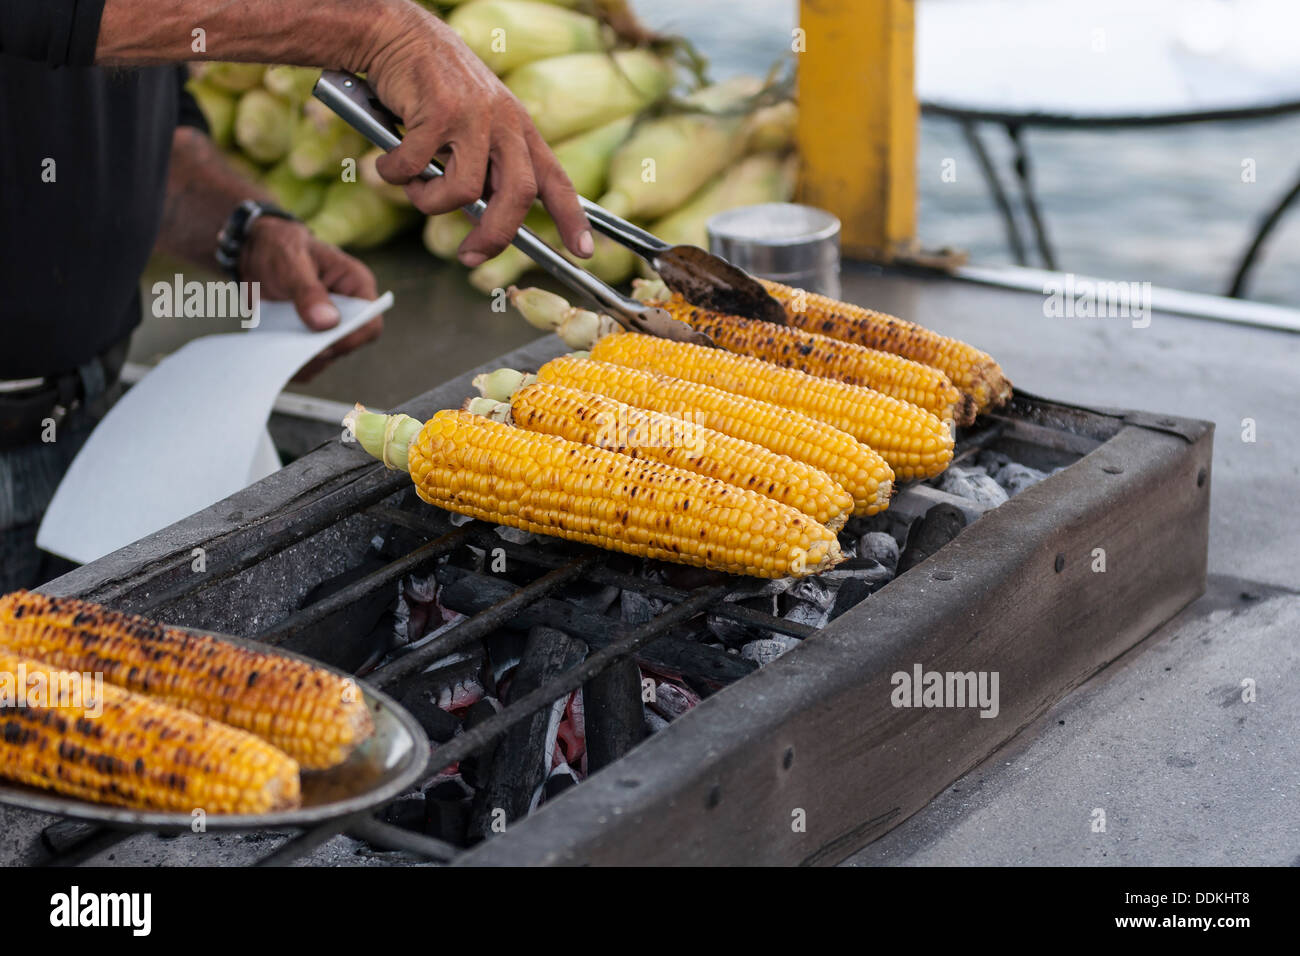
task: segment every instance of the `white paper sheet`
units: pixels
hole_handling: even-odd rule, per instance
[[[265,427],[275,398],[298,371],[318,354],[392,305],[391,291],[373,302],[337,296],[332,298],[343,316],[338,327],[318,334],[305,329],[290,303],[262,303],[259,326],[248,331],[202,337],[188,343],[161,362],[113,407],[72,463],[38,530],[37,544],[45,550],[85,564],[205,508],[271,473],[280,466]]]

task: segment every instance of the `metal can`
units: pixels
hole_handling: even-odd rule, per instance
[[[836,298],[840,298],[840,220],[830,213],[814,207],[790,203],[767,203],[737,208],[716,214],[707,221],[709,250],[751,274]]]

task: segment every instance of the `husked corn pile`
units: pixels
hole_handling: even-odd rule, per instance
[[[445,20],[522,101],[579,192],[672,242],[705,245],[705,221],[716,212],[748,204],[790,199],[794,185],[794,104],[753,76],[693,90],[690,72],[677,64],[693,57],[685,41],[655,36],[641,26],[625,0],[473,0],[423,4]],[[306,221],[321,239],[353,248],[375,247],[422,220],[400,189],[382,181],[374,167],[380,153],[310,95],[319,70],[234,63],[195,63],[190,87],[208,120],[214,138],[238,168],[263,183],[280,204]],[[485,291],[506,287],[535,266],[526,256],[511,248],[470,272],[471,283]],[[434,255],[451,259],[472,225],[462,212],[425,218],[424,244]],[[644,266],[627,249],[598,236],[595,256],[582,264],[607,282],[624,281]],[[552,246],[563,250],[554,225],[539,203],[526,223]]]

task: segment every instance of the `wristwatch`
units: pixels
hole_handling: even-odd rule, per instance
[[[219,233],[215,257],[219,265],[236,280],[240,278],[238,268],[243,247],[255,222],[264,215],[296,222],[302,221],[274,204],[250,199],[238,204]]]

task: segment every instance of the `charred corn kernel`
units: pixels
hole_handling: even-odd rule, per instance
[[[281,749],[306,769],[324,769],[341,763],[375,728],[356,682],[296,659],[236,646],[209,636],[192,634],[143,618],[79,600],[21,591],[0,598],[0,648],[70,670],[103,673],[105,681],[250,732]]]
[[[721,348],[815,375],[873,389],[926,410],[943,420],[954,420],[959,424],[970,424],[975,418],[974,401],[957,390],[941,370],[891,353],[834,339],[825,335],[700,308],[676,294],[667,299],[651,302],[710,337]]]
[[[950,430],[940,419],[925,410],[870,389],[818,377],[753,358],[703,346],[630,333],[608,336],[595,343],[590,354],[591,359],[660,373],[711,386],[798,411],[848,433],[880,453],[901,482],[926,478],[944,471],[953,454],[953,438]]]
[[[91,675],[62,669],[0,648],[0,778],[89,801],[163,811],[256,814],[296,807],[300,802],[299,766],[291,757],[253,735],[95,679]]]
[[[766,280],[760,280],[771,295],[783,304],[791,324],[798,328],[867,347],[893,353],[936,368],[944,372],[955,386],[973,399],[977,410],[981,412],[1003,405],[1012,395],[1012,387],[998,364],[989,354],[965,343],[893,316]]]
[[[691,420],[700,426],[753,443],[825,472],[852,496],[855,515],[874,515],[888,506],[893,487],[894,474],[880,455],[848,434],[802,414],[722,390],[642,370],[564,356],[547,363],[538,371],[538,381],[563,385],[613,398],[629,405]]]
[[[537,431],[649,461],[655,461],[744,488],[788,505],[834,530],[843,526],[854,506],[853,498],[827,474],[807,464],[681,418],[639,408],[596,394],[554,384],[535,384],[516,391],[509,402],[513,424],[530,431]]]
[[[423,501],[480,519],[635,555],[760,577],[804,576],[828,569],[843,558],[835,533],[793,508],[753,492],[672,467],[497,422],[459,410],[441,410],[422,426],[406,416],[379,416],[359,409],[346,420],[363,447],[386,462],[405,464]]]

